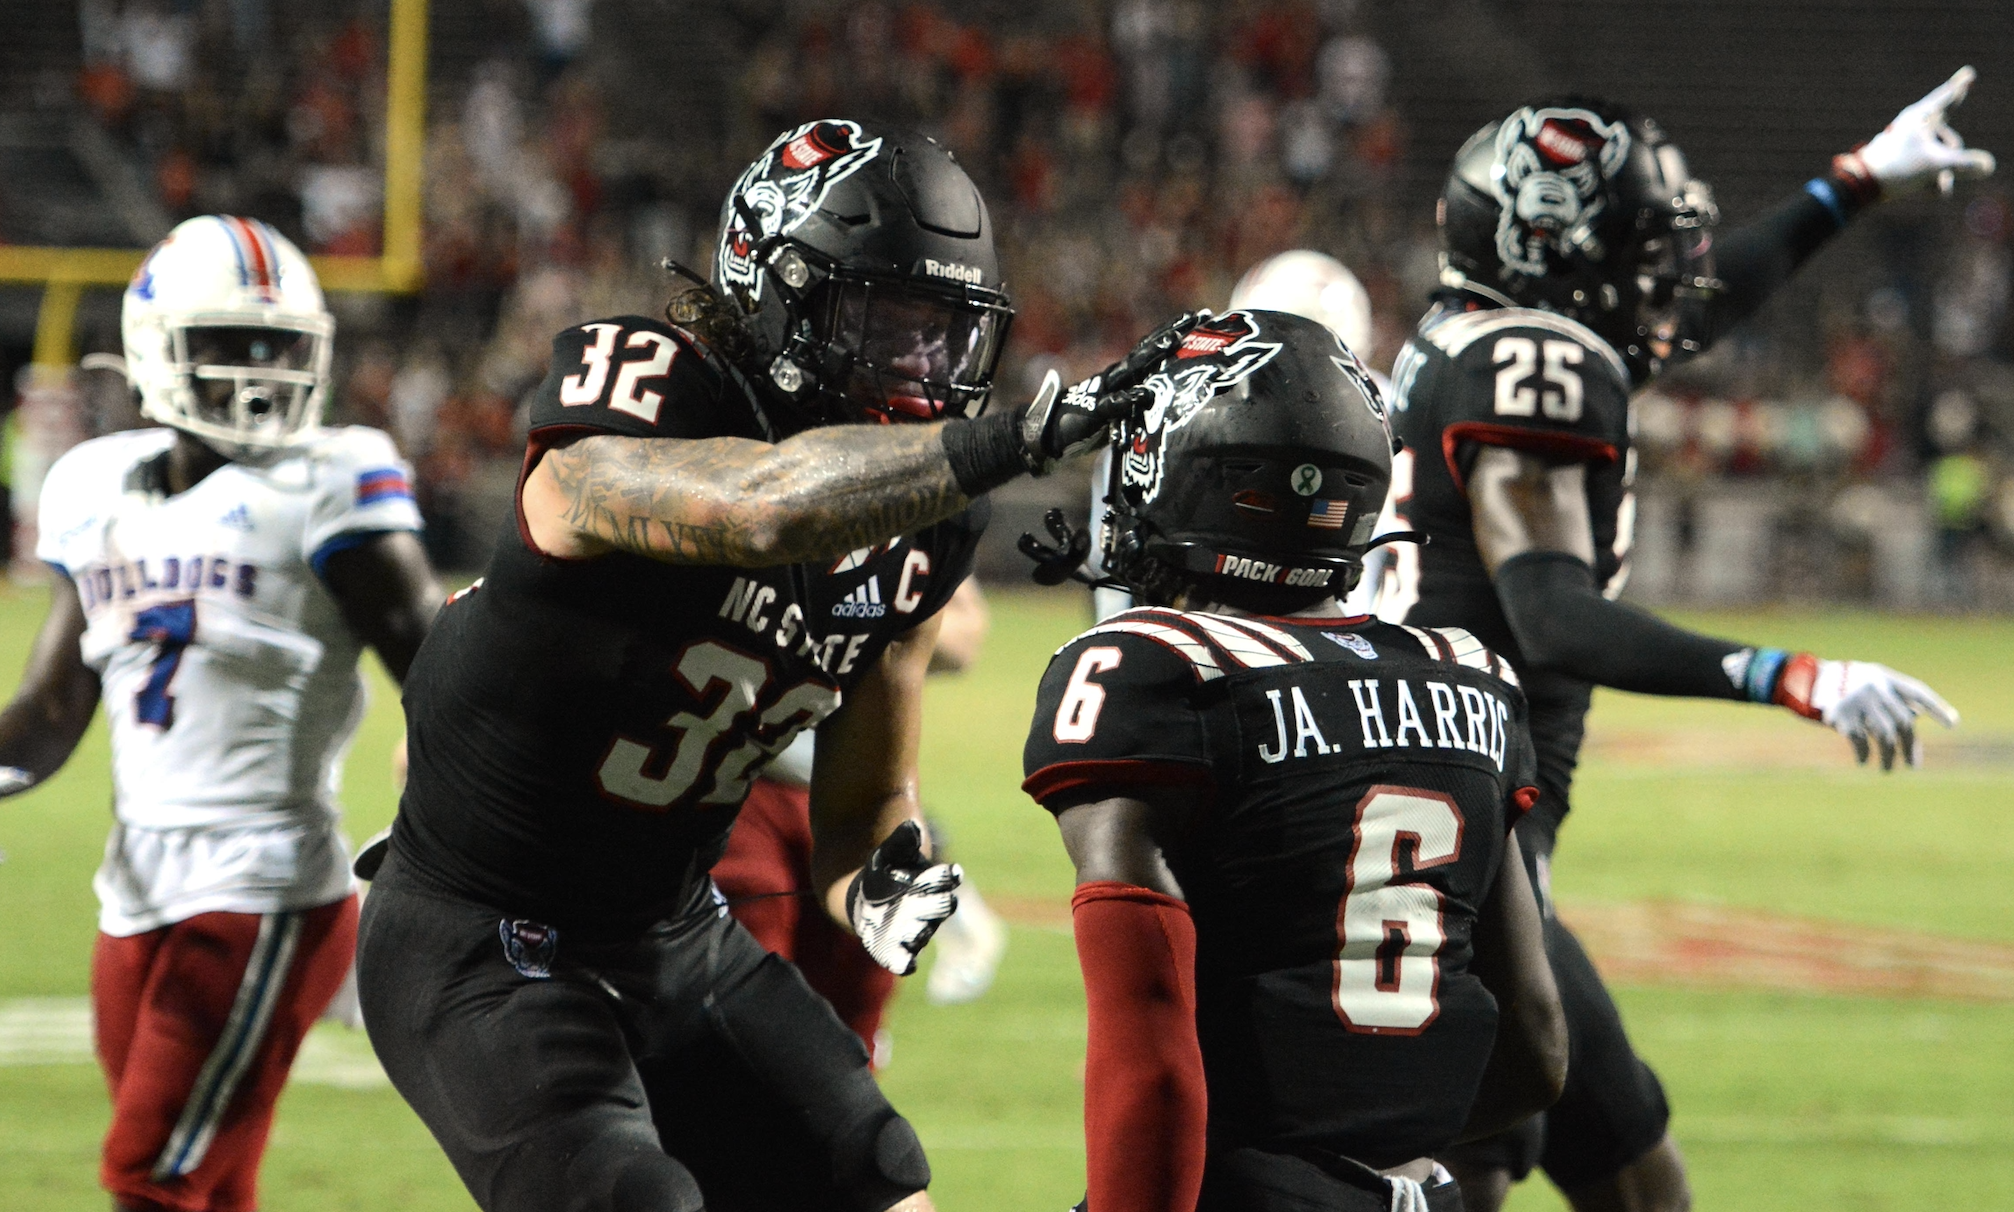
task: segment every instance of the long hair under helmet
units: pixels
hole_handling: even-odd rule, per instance
[[[1679,306],[1709,297],[1720,288],[1712,267],[1712,230],[1719,218],[1709,186],[1691,175],[1682,152],[1655,122],[1597,98],[1570,96],[1531,104],[1477,131],[1458,151],[1439,206],[1443,282],[1509,305],[1549,309],[1587,325],[1619,350],[1640,379],[1654,372],[1660,360],[1652,341],[1686,347],[1686,337],[1676,331]]]
[[[1268,613],[1292,612],[1348,591],[1358,576],[1390,483],[1393,443],[1383,403],[1369,373],[1328,327],[1303,316],[1262,310],[1229,312],[1198,325],[1146,381],[1153,405],[1115,433],[1103,567],[1144,601],[1165,605],[1183,596]]]
[[[822,119],[784,132],[743,173],[724,202],[711,285],[736,305],[752,340],[754,372],[812,423],[956,417],[983,409],[1013,311],[1001,284],[988,211],[975,186],[949,151],[919,133],[867,122]]]
[[[334,323],[310,263],[291,242],[260,220],[213,214],[185,220],[148,254],[126,289],[121,309],[125,372],[141,398],[141,413],[154,421],[193,434],[228,457],[251,462],[276,457],[315,438],[330,377]]]

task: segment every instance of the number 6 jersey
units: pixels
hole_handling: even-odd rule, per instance
[[[447,603],[417,657],[405,688],[412,764],[383,880],[409,881],[556,926],[629,931],[690,908],[710,891],[706,873],[717,859],[750,780],[800,732],[830,715],[892,642],[939,610],[967,573],[983,520],[983,504],[952,520],[818,563],[755,569],[663,562],[619,551],[584,561],[539,552],[520,520],[505,531],[481,583]],[[565,330],[555,340],[551,371],[532,401],[527,473],[545,449],[570,437],[604,433],[636,438],[769,440],[745,382],[682,333],[650,319],[622,317]]]
[[[1375,1166],[1390,1166],[1446,1147],[1464,1123],[1494,1042],[1495,1001],[1469,971],[1472,926],[1499,870],[1507,830],[1534,794],[1524,700],[1507,666],[1462,630],[1401,628],[1365,618],[1251,618],[1143,608],[1118,615],[1065,645],[1048,666],[1025,751],[1026,791],[1052,811],[1113,796],[1152,798],[1157,788],[1183,788],[1207,805],[1171,861],[1197,923],[1198,1030],[1207,1075],[1211,1148],[1327,1149]]]

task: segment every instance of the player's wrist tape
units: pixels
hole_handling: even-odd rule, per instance
[[[1758,703],[1774,703],[1778,683],[1784,666],[1790,656],[1786,650],[1770,647],[1743,650],[1726,658],[1724,667],[1735,687],[1748,701]]]
[[[1823,714],[1811,705],[1820,662],[1818,658],[1808,652],[1788,655],[1774,685],[1771,701],[1810,719],[1823,719]]]
[[[965,496],[973,499],[1031,471],[1022,431],[1024,406],[1014,409],[990,411],[975,419],[955,419],[946,423],[940,432],[943,448],[958,487]]]
[[[1808,182],[1805,187],[1807,192],[1824,204],[1842,227],[1856,212],[1880,199],[1882,190],[1881,183],[1868,168],[1856,149],[1833,157],[1829,172]]]

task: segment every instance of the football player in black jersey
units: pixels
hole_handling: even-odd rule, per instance
[[[1344,616],[1337,600],[1355,582],[1389,483],[1392,440],[1376,387],[1356,359],[1322,323],[1284,312],[1234,311],[1202,322],[1147,382],[1153,406],[1117,434],[1104,567],[1147,604],[1105,620],[1058,651],[1043,680],[1024,756],[1028,792],[1055,815],[1078,874],[1072,912],[1090,1014],[1085,1097],[1089,1212],[1456,1209],[1460,1191],[1431,1158],[1460,1137],[1494,1131],[1550,1103],[1564,1078],[1565,1026],[1544,958],[1538,910],[1510,826],[1537,797],[1523,698],[1511,669],[1459,628],[1421,629]]]
[[[669,324],[628,315],[563,331],[535,400],[514,516],[483,579],[447,604],[407,678],[410,778],[361,928],[358,991],[373,1044],[395,1084],[429,1126],[485,1210],[927,1209],[928,1168],[914,1133],[877,1092],[862,1045],[796,973],[728,917],[708,877],[751,778],[804,727],[821,728],[811,794],[817,901],[899,974],[954,908],[958,871],[923,854],[915,788],[921,684],[941,607],[968,572],[989,489],[1101,444],[1135,372],[1180,338],[1179,325],[1152,336],[1133,357],[1062,395],[1052,374],[1033,403],[968,417],[985,400],[1009,317],[985,206],[965,172],[931,139],[867,123],[821,120],[784,133],[743,174],[726,200],[712,280],[672,302]]]
[[[1841,731],[1863,760],[1878,747],[1884,768],[1917,758],[1915,724],[1922,713],[1953,725],[1957,714],[1924,684],[1873,663],[1830,660],[1695,635],[1614,600],[1625,578],[1633,515],[1629,397],[1670,359],[1698,352],[1742,318],[1865,205],[1941,177],[1990,173],[1992,156],[1966,148],[1944,119],[1973,78],[1968,67],[1785,202],[1745,226],[1716,235],[1712,197],[1655,123],[1599,101],[1577,97],[1527,106],[1477,132],[1459,153],[1440,206],[1445,288],[1394,365],[1393,427],[1408,447],[1395,466],[1391,521],[1430,535],[1429,546],[1399,549],[1378,613],[1417,626],[1463,626],[1518,667],[1529,699],[1541,798],[1518,832],[1546,917],[1547,948],[1569,1019],[1572,1047],[1567,1092],[1542,1119],[1451,1156],[1472,1208],[1495,1210],[1510,1183],[1540,1163],[1577,1209],[1683,1209],[1691,1201],[1658,1079],[1632,1051],[1614,1006],[1580,945],[1549,911],[1547,872],[1567,801],[1592,687],[1776,703]]]

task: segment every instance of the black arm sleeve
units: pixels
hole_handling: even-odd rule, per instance
[[[1853,186],[1833,174],[1826,174],[1753,220],[1719,235],[1715,248],[1715,272],[1726,286],[1686,325],[1704,349],[1755,312],[1811,255],[1843,229],[1845,222],[1865,204]],[[1829,206],[1814,190],[1822,187],[1831,199]]]
[[[1721,660],[1746,646],[1685,631],[1635,607],[1606,599],[1596,588],[1592,569],[1578,557],[1562,552],[1533,550],[1507,560],[1496,573],[1495,586],[1505,617],[1528,665],[1567,674],[1604,686],[1638,693],[1744,700],[1748,696],[1733,683]]]

